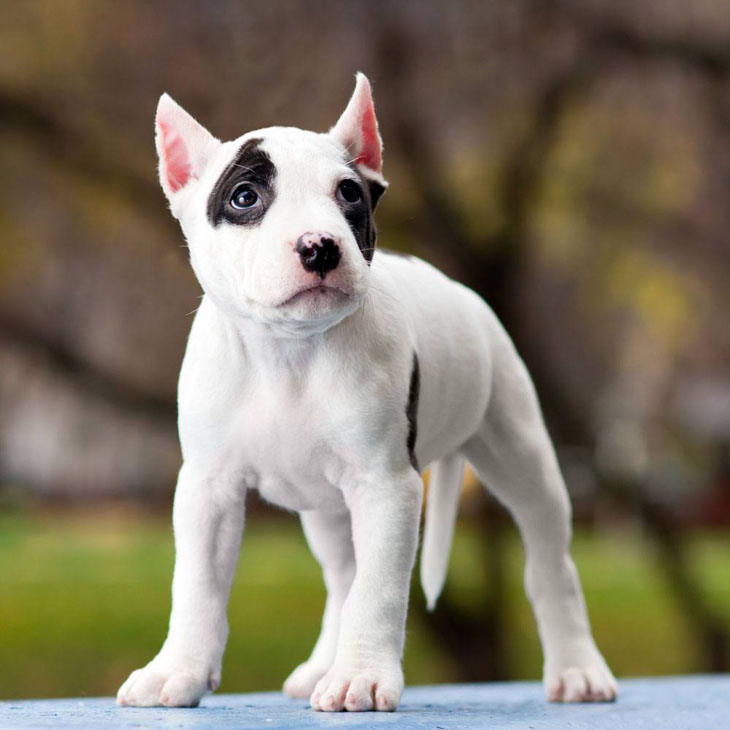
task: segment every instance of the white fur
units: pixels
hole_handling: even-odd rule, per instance
[[[434,465],[434,501],[429,510],[422,577],[430,605],[434,603],[444,581],[464,459],[514,514],[527,547],[526,587],[534,608],[545,655],[545,689],[550,700],[613,699],[616,683],[594,644],[575,567],[569,555],[570,526],[568,498],[530,379],[510,340],[487,305],[477,295],[420,260],[378,252],[368,267],[333,197],[337,182],[352,171],[343,163],[343,149],[371,100],[369,86],[358,78],[357,98],[328,136],[285,127],[260,130],[231,143],[219,143],[167,97],[161,101],[161,113],[189,147],[192,176],[177,192],[165,185],[165,149],[161,149],[163,186],[189,243],[192,264],[205,293],[192,329],[179,383],[179,422],[183,459],[173,511],[176,551],[169,634],[159,654],[145,667],[134,672],[118,692],[120,705],[193,705],[219,683],[227,630],[226,606],[241,536],[245,490],[257,489],[266,500],[299,513],[311,549],[322,566],[328,595],[321,633],[310,659],[294,671],[285,684],[287,694],[310,697],[316,710],[394,710],[404,687],[401,663],[410,576],[416,550],[423,485],[406,449],[408,402],[414,351],[421,365],[415,455],[420,466]],[[213,229],[206,217],[206,201],[212,186],[245,139],[258,136],[277,169],[277,198],[259,226],[250,229],[223,223]],[[336,235],[342,250],[341,265],[324,280],[332,289],[306,291],[317,279],[302,268],[293,247],[299,234],[320,229]],[[366,169],[367,178],[383,180],[379,169]]]

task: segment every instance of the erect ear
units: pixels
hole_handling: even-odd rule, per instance
[[[346,148],[350,158],[367,178],[380,184],[384,190],[387,184],[382,176],[382,143],[375,114],[370,84],[367,78],[361,71],[356,76],[356,86],[348,105],[336,124],[329,132]]]
[[[199,177],[213,153],[219,141],[211,134],[166,93],[161,96],[158,104],[156,116],[156,146],[159,158],[159,176],[162,188],[170,202],[193,180]]]

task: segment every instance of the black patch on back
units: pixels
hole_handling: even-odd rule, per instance
[[[376,182],[368,180],[361,174],[353,164],[348,165],[352,170],[362,193],[362,199],[355,203],[350,203],[336,199],[345,217],[365,260],[370,264],[372,260],[376,246],[377,232],[373,217],[374,208],[385,190],[383,186]]]
[[[223,220],[236,225],[254,225],[260,221],[275,199],[275,187],[276,169],[268,154],[260,148],[262,138],[254,138],[246,141],[218,179],[208,199],[207,208],[207,216],[212,226],[217,227]],[[262,202],[262,206],[248,210],[239,210],[232,207],[230,201],[234,188],[241,183],[248,183],[254,188]]]
[[[417,435],[417,415],[420,387],[420,370],[418,357],[414,350],[413,356],[413,360],[406,413],[409,428],[406,443],[411,463],[416,470],[420,470],[415,456],[415,447]]]

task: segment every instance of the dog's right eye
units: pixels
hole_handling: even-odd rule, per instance
[[[241,210],[250,209],[254,207],[259,203],[260,199],[258,195],[252,187],[248,184],[243,184],[235,187],[230,198],[230,205],[237,210]]]

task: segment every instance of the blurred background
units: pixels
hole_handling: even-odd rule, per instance
[[[175,426],[175,391],[178,368],[200,293],[156,179],[152,121],[158,96],[166,90],[223,140],[271,123],[327,130],[345,106],[359,68],[372,79],[391,186],[377,212],[382,245],[422,256],[484,295],[507,326],[535,379],[574,502],[576,554],[598,643],[618,676],[730,670],[730,2],[726,0],[520,0],[263,2],[7,0],[0,29],[0,429],[0,698],[108,694],[157,651],[165,633],[173,555],[169,511],[179,457]],[[522,550],[510,518],[468,477],[448,584],[436,613],[426,614],[418,586],[412,594],[405,665],[408,683],[540,677],[541,653],[522,583]],[[224,666],[223,692],[275,689],[315,642],[325,594],[295,517],[269,510],[253,499],[230,610],[231,638]]]

